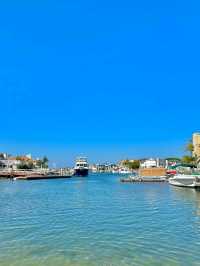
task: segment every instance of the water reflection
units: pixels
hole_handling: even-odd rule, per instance
[[[195,205],[195,211],[196,215],[200,216],[200,189],[190,188],[179,187],[171,186],[171,191],[173,192],[177,199],[178,199],[182,201],[192,203],[190,204],[194,207]]]

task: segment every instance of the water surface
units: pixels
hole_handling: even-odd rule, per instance
[[[83,178],[31,181],[0,181],[0,266],[79,266],[114,265],[118,266],[125,265],[165,265],[183,265],[187,266],[200,265],[200,192],[192,189],[171,187],[167,184],[125,184],[119,182],[119,176],[100,174]]]

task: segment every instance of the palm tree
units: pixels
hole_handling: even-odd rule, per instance
[[[191,157],[193,156],[194,146],[191,140],[187,143],[186,147],[186,151],[190,153]]]
[[[193,163],[195,166],[197,162],[196,158],[197,159],[194,155],[193,157],[194,146],[192,142],[192,140],[190,140],[186,145],[186,152],[189,152],[190,154],[190,156],[187,155],[183,157],[182,161],[185,162],[189,163]]]

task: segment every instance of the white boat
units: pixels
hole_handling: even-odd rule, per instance
[[[114,170],[116,169],[112,170],[112,174],[119,174],[119,170],[117,169],[118,170]]]
[[[75,167],[74,168],[74,174],[77,176],[86,176],[88,175],[89,167],[87,160],[88,159],[84,157],[81,157],[77,158]]]
[[[121,168],[119,171],[119,174],[131,174],[133,172],[131,171],[130,170],[125,168]]]
[[[190,188],[200,187],[200,176],[196,175],[184,175],[178,174],[171,178],[169,178],[169,184],[176,186],[185,187],[192,187]]]

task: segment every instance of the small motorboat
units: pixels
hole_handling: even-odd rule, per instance
[[[190,175],[178,174],[173,177],[169,178],[169,184],[176,186],[185,187],[192,187],[190,188],[200,187],[200,175]]]

